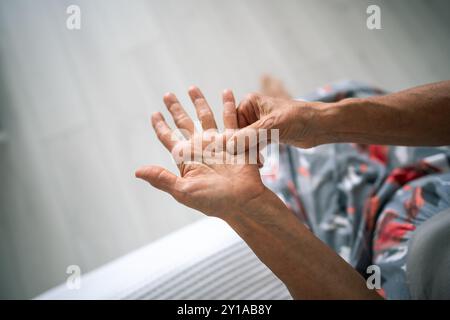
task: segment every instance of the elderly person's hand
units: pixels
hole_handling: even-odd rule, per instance
[[[270,131],[277,128],[280,142],[304,148],[309,148],[317,145],[321,143],[321,137],[327,133],[320,131],[321,127],[318,122],[320,118],[319,113],[324,110],[326,103],[297,101],[287,98],[277,98],[257,93],[253,93],[248,95],[239,105],[237,111],[239,128],[245,128],[235,133],[233,140],[238,142],[242,136],[249,136],[253,130],[257,135],[260,129],[268,130],[267,139],[271,139]],[[261,143],[261,137],[257,140]]]
[[[277,196],[263,185],[258,169],[257,159],[252,159],[250,150],[242,153],[228,161],[224,161],[231,154],[224,150],[227,135],[217,134],[217,128],[212,112],[201,92],[196,88],[192,88],[189,92],[204,130],[202,134],[195,132],[193,123],[173,94],[166,95],[164,100],[176,124],[187,140],[176,137],[159,112],[152,116],[152,123],[159,139],[174,156],[180,170],[180,178],[162,167],[150,166],[142,167],[136,172],[136,176],[147,181],[157,188],[169,193],[179,202],[210,215],[222,218],[236,231],[262,261],[285,283],[294,298],[332,298],[349,299],[360,298],[365,299],[378,298],[377,294],[368,290],[362,277],[334,252],[313,235],[291,212]],[[224,106],[224,121],[226,129],[234,129],[238,127],[234,98],[230,91],[226,91],[223,96]],[[210,137],[214,138],[217,143],[211,148]]]
[[[328,143],[338,143],[347,142],[367,144],[399,145],[412,146],[437,146],[450,144],[450,127],[447,122],[450,117],[450,81],[442,81],[381,96],[375,96],[364,98],[349,98],[331,103],[295,101],[289,98],[276,98],[255,93],[249,95],[240,104],[237,110],[239,127],[243,129],[235,134],[236,141],[240,135],[248,136],[250,131],[257,129],[279,129],[279,141],[299,147],[306,148]]]
[[[206,214],[219,217],[226,220],[231,216],[240,212],[245,208],[260,200],[261,195],[268,191],[262,183],[258,168],[257,159],[250,159],[249,156],[236,158],[225,151],[221,142],[225,141],[225,136],[217,132],[217,126],[212,111],[200,90],[194,86],[188,91],[194,106],[204,132],[196,132],[194,124],[183,108],[174,94],[170,93],[164,96],[164,102],[185,139],[178,137],[165,121],[161,113],[155,113],[152,117],[152,124],[157,136],[162,143],[173,155],[178,165],[181,176],[177,176],[163,168],[155,166],[146,166],[137,170],[136,176],[147,181],[155,187],[171,194],[177,201]],[[223,92],[223,113],[224,125],[226,129],[237,129],[238,127],[234,95],[229,89]]]

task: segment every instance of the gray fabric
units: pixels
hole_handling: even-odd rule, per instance
[[[381,273],[381,288],[378,293],[388,299],[410,299],[410,293],[406,278],[406,262],[409,241],[417,228],[424,222],[450,207],[450,146],[437,147],[413,147],[369,145],[342,143],[323,145],[309,149],[300,149],[285,145],[280,145],[279,154],[272,152],[266,157],[264,183],[282,199],[291,211],[313,231],[315,235],[332,248],[363,276],[368,277],[367,267],[377,264]],[[382,90],[350,81],[345,81],[320,87],[316,92],[301,100],[326,101],[338,101],[345,98],[384,94]]]
[[[410,291],[412,299],[450,299],[450,210],[445,210],[422,224],[416,231],[411,239],[409,246],[409,253],[407,259],[407,276]]]

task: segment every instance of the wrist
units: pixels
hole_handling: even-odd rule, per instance
[[[226,219],[223,219],[234,229],[239,229],[251,227],[252,228],[257,224],[261,226],[267,224],[273,225],[282,220],[282,217],[291,215],[290,211],[277,195],[271,191],[271,190],[264,186],[262,192],[257,196],[248,201],[243,205],[239,207],[233,215],[228,215]]]
[[[356,110],[364,110],[360,108],[364,103],[363,99],[357,98],[349,98],[333,103],[323,103],[317,106],[317,114],[315,118],[316,120],[315,145],[334,143],[348,142],[348,135],[352,133],[357,133],[358,130],[355,126],[361,125],[361,120],[360,113]]]
[[[252,233],[256,230],[263,231],[261,230],[279,229],[283,229],[283,226],[291,226],[288,228],[294,228],[294,224],[299,221],[291,221],[297,219],[276,194],[266,187],[264,190],[259,196],[254,198],[241,207],[232,215],[227,216],[224,220],[240,235]]]
[[[288,107],[282,111],[283,115],[282,120],[279,126],[280,130],[280,142],[302,148],[308,148],[316,146],[316,138],[321,129],[320,123],[318,123],[324,103],[320,102],[309,102],[294,100],[290,100],[288,106]],[[288,109],[287,113],[283,111]]]

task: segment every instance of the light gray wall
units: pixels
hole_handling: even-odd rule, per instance
[[[195,0],[163,1],[119,0],[71,1],[43,0],[0,0],[0,128],[5,134],[0,143],[0,298],[29,298],[65,280],[67,265],[78,264],[85,272],[199,218],[200,214],[186,208],[134,178],[134,169],[141,164],[152,163],[166,165],[175,170],[168,155],[157,141],[148,124],[149,114],[163,108],[161,97],[167,91],[174,91],[190,109],[185,91],[192,84],[199,85],[219,111],[220,92],[227,87],[234,88],[238,97],[258,89],[258,78],[262,72],[271,72],[283,78],[293,93],[304,93],[324,83],[344,78],[362,80],[393,90],[429,82],[450,78],[450,1],[356,1],[333,0],[325,1]],[[82,10],[82,30],[69,32],[65,26],[65,9],[70,4],[79,4]],[[381,5],[383,30],[369,31],[366,27],[366,8],[369,3]]]

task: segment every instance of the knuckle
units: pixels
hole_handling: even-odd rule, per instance
[[[169,111],[173,114],[175,114],[181,111],[181,110],[178,104],[176,103],[172,103],[168,108]]]
[[[261,127],[266,129],[270,129],[273,128],[278,121],[278,116],[272,114],[267,116],[262,119],[261,120]]]
[[[166,173],[164,170],[160,170],[156,177],[156,181],[160,183],[164,181],[165,181]]]
[[[226,117],[234,117],[236,114],[236,109],[231,107],[227,108],[225,108],[223,112],[223,116]]]
[[[157,131],[156,134],[159,140],[162,140],[164,137],[164,133],[160,131]]]
[[[177,201],[184,202],[189,198],[190,192],[190,188],[189,184],[183,183],[177,183],[174,188],[175,192],[175,196]]]
[[[200,119],[201,120],[212,117],[212,112],[207,108],[201,108],[203,109],[199,109],[198,114],[198,116]]]
[[[174,121],[177,126],[180,125],[184,124],[182,123],[186,123],[190,120],[189,119],[185,114],[182,114],[178,115],[174,117]]]
[[[196,97],[194,100],[194,104],[197,106],[202,106],[207,104],[206,99],[202,97]]]
[[[260,94],[256,92],[252,92],[252,93],[247,94],[246,98],[248,98],[246,99],[252,101],[256,101],[260,98]]]

